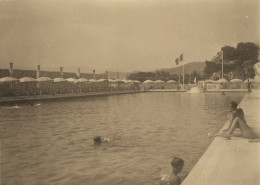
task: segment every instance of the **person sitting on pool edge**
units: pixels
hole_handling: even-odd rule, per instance
[[[103,138],[102,140],[101,136],[96,136],[93,138],[94,144],[95,145],[99,145],[103,142],[109,143],[108,142],[111,140],[108,138]]]
[[[237,107],[237,103],[233,101],[231,101],[230,106],[230,113],[228,114],[228,118],[229,124],[228,128],[223,130],[219,133],[219,135],[227,139],[230,139],[232,134],[236,128],[239,128],[241,132],[243,137],[247,139],[253,139],[257,138],[257,136],[253,131],[247,124],[245,119],[243,109],[241,108],[238,109]]]
[[[181,179],[178,175],[178,172],[179,174],[182,170],[184,165],[184,160],[178,157],[174,157],[171,162],[172,170],[173,174],[171,176],[169,181],[169,185],[180,185],[181,183]]]

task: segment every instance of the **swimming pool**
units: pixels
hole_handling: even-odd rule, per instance
[[[207,137],[208,132],[213,133],[218,131],[225,123],[229,102],[233,100],[240,102],[245,93],[228,93],[224,96],[219,93],[201,93],[195,94],[171,92],[152,92],[143,93],[83,98],[68,100],[62,100],[39,102],[39,106],[33,107],[29,105],[21,104],[16,105],[22,108],[9,108],[13,106],[0,106],[1,124],[1,176],[3,184],[74,184],[107,185],[160,184],[160,174],[170,170],[170,162],[173,156],[178,156],[184,159],[185,163],[182,175],[189,172],[209,145],[212,140]],[[110,142],[94,147],[92,138],[98,135],[110,138]]]

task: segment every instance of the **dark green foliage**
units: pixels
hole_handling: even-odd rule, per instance
[[[236,48],[229,46],[225,46],[220,49],[222,50],[224,54],[223,57],[224,61],[232,61],[236,58],[235,57]]]
[[[241,61],[253,60],[258,59],[259,51],[259,46],[253,43],[249,42],[245,43],[242,42],[238,44],[235,52],[235,59]]]
[[[174,80],[178,82],[179,78],[179,76],[175,74],[169,74],[168,72],[162,71],[155,71],[157,72],[152,73],[154,72],[143,72],[131,73],[128,77],[129,80],[138,80],[142,82],[146,80],[154,80],[152,81],[159,80],[167,81],[170,80]]]
[[[250,78],[254,78],[255,74],[253,68],[254,64],[258,62],[259,50],[259,46],[254,43],[248,42],[245,43],[241,42],[240,44],[239,42],[236,48],[229,46],[225,46],[220,49],[223,51],[223,57],[224,61],[223,65],[224,70],[224,74],[226,74],[230,72],[236,72],[238,76],[237,77],[244,79]],[[216,62],[213,60],[211,61],[206,61],[206,66],[204,69],[205,74],[207,75],[212,74],[212,73],[221,71],[221,62]]]
[[[205,61],[206,65],[205,69],[204,67],[204,72],[207,74],[212,74],[214,72],[221,70],[221,64],[217,63],[218,62]]]

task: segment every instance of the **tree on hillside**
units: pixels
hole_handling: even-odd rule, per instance
[[[198,72],[194,70],[190,75],[190,83],[193,83],[195,78],[196,78],[197,81],[202,79],[202,77]]]
[[[231,61],[235,59],[235,56],[236,48],[229,46],[225,46],[220,49],[223,51],[223,59],[226,61]]]
[[[254,43],[248,42],[245,43],[241,42],[242,43],[238,43],[236,48],[229,46],[225,46],[220,49],[223,51],[224,67],[224,73],[228,73],[233,71],[237,71],[240,78],[253,78],[255,74],[254,75],[253,65],[259,61],[258,59],[259,53],[259,47],[258,45]],[[214,74],[212,73],[217,72],[221,71],[221,62],[219,62],[213,59],[212,61],[206,61],[206,66],[204,69],[205,75]]]
[[[259,50],[259,46],[255,44],[250,42],[244,43],[240,42],[237,46],[235,54],[236,58],[236,68],[239,73],[240,77],[244,79],[249,78],[254,78],[255,75],[254,70],[253,68],[254,64],[258,62]]]
[[[179,82],[179,76],[180,75],[175,74],[171,75],[171,80],[176,80],[174,81]]]
[[[139,72],[137,73],[131,73],[128,78],[131,80],[138,80],[142,82],[146,80],[154,80],[155,78],[155,73],[149,72]]]
[[[210,61],[205,61],[206,65],[204,69],[204,73],[209,74],[211,74],[217,71],[220,71],[221,69],[221,65],[218,63]]]
[[[240,44],[239,42],[236,48],[235,55],[235,59],[240,61],[257,60],[259,55],[259,46],[253,43],[249,42],[245,43],[241,42]]]

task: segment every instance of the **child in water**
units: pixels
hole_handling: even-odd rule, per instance
[[[180,185],[181,183],[181,179],[178,175],[178,172],[179,174],[182,170],[184,165],[184,160],[180,158],[176,157],[174,157],[171,162],[172,170],[173,174],[170,178],[169,183],[169,185]]]
[[[161,184],[164,185],[180,185],[181,183],[181,178],[177,175],[182,171],[184,164],[184,160],[178,157],[174,157],[171,162],[172,169],[172,173],[170,175],[166,174],[162,175],[161,180]]]

